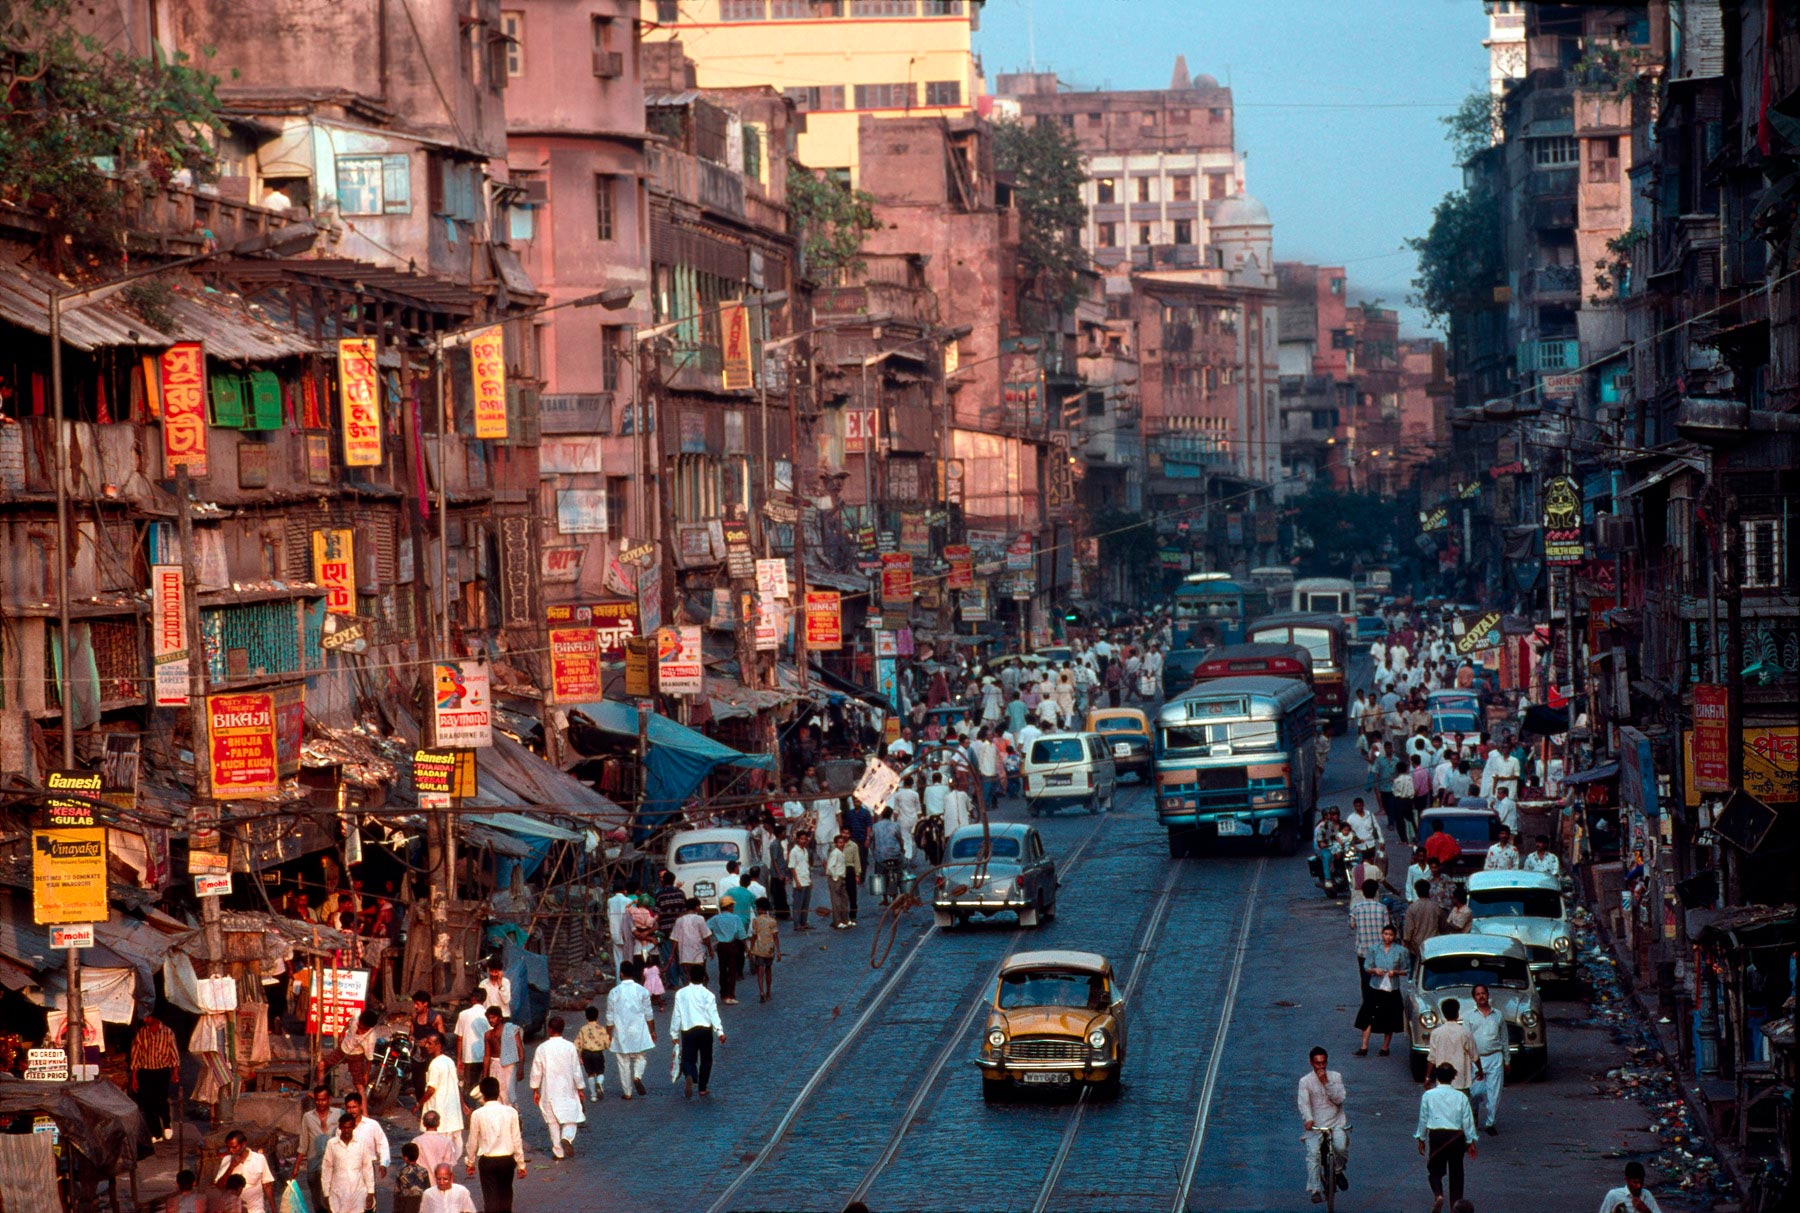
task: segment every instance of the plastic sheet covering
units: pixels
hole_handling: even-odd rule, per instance
[[[640,828],[654,828],[680,808],[683,802],[715,767],[725,765],[773,769],[772,755],[743,753],[659,714],[648,716],[645,799],[638,823]],[[605,733],[636,739],[639,713],[632,705],[612,701],[571,705],[569,711],[580,712]]]
[[[50,1134],[35,1133],[0,1135],[0,1205],[8,1209],[54,1209],[60,1206],[56,1180],[54,1148]]]
[[[79,1151],[91,1164],[107,1175],[127,1172],[152,1145],[138,1108],[127,1094],[110,1081],[56,1083],[26,1082],[9,1078],[0,1079],[0,1113],[49,1115],[58,1126],[64,1142]],[[6,1206],[57,1208],[55,1201],[43,1206]]]

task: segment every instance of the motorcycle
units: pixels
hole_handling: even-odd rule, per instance
[[[371,1068],[368,1089],[369,1112],[374,1115],[391,1106],[411,1076],[416,1046],[412,1035],[398,1034],[378,1041],[371,1056]]]
[[[1360,849],[1355,845],[1343,846],[1334,842],[1326,848],[1323,860],[1317,850],[1308,855],[1307,864],[1312,877],[1327,899],[1336,899],[1349,895],[1349,872],[1353,870],[1361,855]]]

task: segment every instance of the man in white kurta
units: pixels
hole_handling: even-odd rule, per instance
[[[566,1024],[561,1016],[552,1016],[547,1023],[547,1037],[535,1053],[529,1075],[533,1095],[549,1134],[553,1157],[561,1160],[565,1155],[565,1147],[574,1143],[578,1124],[585,1122],[582,1072],[578,1055],[573,1043],[562,1036]]]
[[[637,980],[641,975],[641,966],[634,961],[627,965],[621,981],[607,994],[605,1020],[612,1033],[611,1051],[615,1054],[615,1067],[623,1097],[628,1100],[647,1091],[643,1080],[647,1056],[656,1046],[653,1003],[649,991]]]
[[[436,1112],[438,1117],[437,1131],[451,1138],[457,1152],[461,1153],[464,1125],[464,1119],[456,1064],[443,1050],[442,1037],[428,1035],[423,1038],[430,1059],[425,1080],[425,1097],[420,1107],[421,1118],[428,1112]]]
[[[356,1119],[347,1113],[341,1117],[338,1132],[327,1145],[322,1161],[321,1186],[330,1213],[363,1213],[374,1191],[375,1158],[369,1148],[356,1137]]]

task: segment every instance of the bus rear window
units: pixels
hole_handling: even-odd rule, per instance
[[[1317,628],[1294,628],[1292,632],[1292,642],[1306,648],[1312,657],[1316,668],[1322,663],[1328,663],[1333,659],[1332,635],[1328,630]]]

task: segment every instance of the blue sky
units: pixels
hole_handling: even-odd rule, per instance
[[[1439,120],[1470,92],[1486,88],[1485,16],[1476,0],[987,0],[975,42],[988,77],[1029,67],[1035,43],[1035,64],[1078,88],[1166,88],[1176,54],[1183,53],[1192,75],[1210,74],[1234,90],[1237,150],[1247,153],[1247,186],[1272,212],[1277,258],[1346,265],[1353,298],[1375,298],[1401,311],[1404,331],[1423,332],[1418,312],[1404,304],[1416,269],[1411,252],[1400,252],[1407,237],[1424,234],[1434,203],[1460,183]]]

